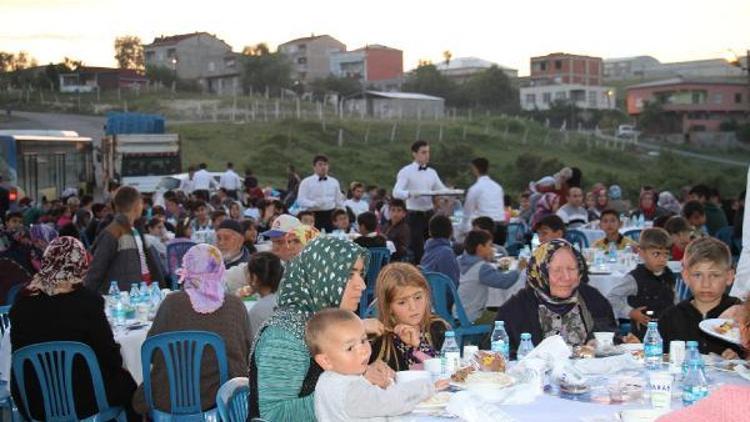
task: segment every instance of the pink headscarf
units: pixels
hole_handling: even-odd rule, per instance
[[[179,281],[188,295],[193,309],[198,313],[207,314],[214,312],[223,305],[225,293],[223,277],[225,268],[221,253],[216,247],[208,244],[199,244],[190,248],[183,257],[182,267],[176,271],[180,277]]]

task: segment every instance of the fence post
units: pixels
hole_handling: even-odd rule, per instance
[[[395,139],[397,128],[398,123],[399,122],[395,121],[392,127],[390,137],[390,142],[392,143]]]
[[[443,127],[442,122],[439,127],[438,141],[441,142],[442,142],[443,138]]]
[[[344,142],[343,133],[343,128],[339,128],[338,135],[338,140],[337,142],[339,147],[342,147]]]

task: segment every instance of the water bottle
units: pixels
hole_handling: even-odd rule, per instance
[[[534,233],[534,234],[531,241],[531,247],[532,253],[540,244],[540,242],[539,237],[537,233]]]
[[[148,287],[148,283],[145,281],[143,281],[140,283],[139,290],[142,296],[147,296],[149,291]]]
[[[521,334],[519,346],[517,352],[517,359],[520,361],[531,352],[534,348],[531,337],[531,334],[526,332]]]
[[[504,327],[504,321],[495,321],[495,326],[491,336],[491,351],[496,352],[502,353],[503,357],[508,361],[509,359],[509,337]]]
[[[118,295],[118,299],[116,301],[112,311],[112,316],[114,320],[115,326],[123,326],[126,324],[127,314],[127,306],[124,298]]]
[[[703,371],[701,369],[701,362],[698,360],[693,360],[688,363],[687,372],[682,382],[682,401],[684,406],[688,406],[705,397],[708,395],[708,384]]]
[[[461,223],[463,220],[464,216],[464,212],[463,207],[460,201],[456,201],[454,205],[454,208],[453,213],[454,219],[457,223]]]
[[[641,213],[638,218],[638,226],[639,228],[643,228],[645,224],[645,218],[643,213]]]
[[[138,283],[132,283],[129,295],[130,295],[130,305],[133,307],[137,306],[137,305],[141,300],[139,287],[138,289]]]
[[[658,331],[657,321],[650,321],[648,324],[646,333],[644,337],[644,349],[646,368],[650,370],[658,370],[661,366],[663,359],[663,340]]]
[[[455,339],[455,335],[453,331],[447,331],[445,334],[445,339],[441,351],[441,358],[442,374],[450,376],[459,368],[460,362],[460,349]]]
[[[686,349],[685,356],[682,367],[682,377],[684,380],[688,372],[689,364],[692,362],[696,362],[699,366],[704,375],[705,379],[709,379],[705,372],[705,364],[703,360],[699,350],[697,341],[686,341]]]
[[[112,309],[120,298],[120,292],[118,282],[114,280],[110,282],[110,286],[108,292],[108,307]]]
[[[615,243],[616,242],[609,242],[608,249],[608,261],[611,263],[616,263],[617,261],[617,247]]]

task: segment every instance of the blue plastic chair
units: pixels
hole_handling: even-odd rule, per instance
[[[216,412],[216,408],[203,412],[201,404],[201,368],[202,359],[206,346],[211,346],[216,356],[219,368],[219,385],[223,385],[228,379],[228,366],[224,341],[221,337],[213,333],[202,331],[177,331],[157,335],[147,338],[142,347],[141,354],[143,373],[143,381],[144,393],[150,417],[155,421],[190,420],[202,420],[206,417],[213,417]],[[153,402],[151,373],[150,369],[154,355],[157,351],[161,352],[165,362],[169,385],[170,399],[170,412],[166,413],[156,409]]]
[[[14,304],[18,294],[22,288],[26,287],[26,283],[18,283],[14,285],[8,290],[8,291],[6,295],[6,304],[8,305],[12,305]]]
[[[473,324],[468,318],[456,289],[449,277],[441,273],[435,272],[423,272],[430,286],[433,308],[435,312],[452,326],[458,344],[462,349],[465,337],[474,337],[490,333],[493,330],[491,325],[486,325]],[[447,299],[448,293],[453,297],[455,313],[457,318],[454,317],[447,305]]]
[[[636,242],[636,243],[639,242],[640,237],[642,230],[640,229],[632,229],[625,231],[626,232],[622,235],[624,236]]]
[[[527,226],[523,223],[509,223],[507,226],[507,232],[506,241],[504,247],[508,248],[517,243],[523,244],[525,242],[525,238],[527,231]]]
[[[22,404],[27,416],[30,416],[26,387],[25,371],[30,363],[36,375],[40,387],[44,405],[45,421],[103,421],[115,419],[123,422],[127,421],[123,407],[110,407],[106,396],[99,365],[93,350],[85,344],[77,342],[61,341],[34,344],[20,349],[13,353],[12,357],[13,379],[17,383]],[[72,375],[74,359],[78,356],[82,357],[88,366],[99,412],[87,418],[83,419],[76,414],[74,388]]]
[[[589,248],[589,243],[584,233],[579,230],[575,229],[570,229],[565,231],[564,238],[573,245],[578,247],[578,249],[582,251],[585,248]]]
[[[11,420],[13,420],[14,406],[8,383],[4,381],[0,381],[0,409],[7,408],[11,410]],[[10,323],[9,314],[11,305],[7,305],[5,306],[0,306],[0,338],[2,338],[7,332],[10,327]]]
[[[678,273],[674,273],[675,277],[675,294],[679,301],[683,301],[691,297],[692,293],[682,277],[682,275]]]
[[[198,243],[188,240],[175,241],[168,244],[166,248],[167,252],[167,256],[168,274],[172,282],[172,290],[179,290],[178,277],[175,271],[182,265],[182,258],[189,249]]]
[[[10,325],[9,313],[12,305],[6,305],[4,306],[0,306],[0,338],[5,335],[6,331],[9,329]]]
[[[369,305],[373,298],[374,294],[376,281],[381,269],[390,263],[390,259],[391,253],[386,247],[375,247],[373,248],[368,248],[369,257],[370,256],[365,280],[366,284],[366,288],[361,297],[359,308],[359,315],[364,318],[365,316]]]
[[[243,422],[247,421],[248,409],[249,380],[245,377],[237,377],[231,379],[221,386],[217,393],[216,401],[219,414],[221,420],[227,422]]]

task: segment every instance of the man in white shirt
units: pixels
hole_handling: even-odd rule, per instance
[[[405,166],[398,172],[396,184],[393,189],[393,197],[406,201],[407,211],[407,223],[410,229],[411,237],[410,246],[414,254],[415,262],[420,262],[424,249],[424,242],[428,234],[428,223],[433,213],[433,201],[431,196],[424,195],[424,193],[446,189],[435,170],[429,167],[430,151],[429,144],[425,141],[421,140],[413,143],[411,147],[413,162]]]
[[[193,179],[195,172],[195,166],[188,166],[188,174],[187,178],[181,181],[179,188],[179,190],[183,191],[186,195],[192,194],[194,190],[194,186]]]
[[[567,200],[566,204],[559,208],[556,214],[561,218],[568,228],[576,228],[588,223],[588,213],[587,209],[583,207],[584,197],[582,189],[578,187],[571,187],[568,192]]]
[[[489,217],[495,222],[495,231],[493,234],[493,241],[495,244],[504,245],[505,231],[507,231],[504,201],[504,192],[502,187],[488,176],[489,162],[486,158],[481,157],[472,160],[470,168],[473,174],[477,179],[467,192],[464,205],[464,217],[463,226],[466,231],[470,230],[472,221],[478,217]]]
[[[315,227],[329,233],[333,231],[332,214],[335,209],[344,207],[344,197],[341,191],[339,183],[336,179],[328,175],[329,167],[329,159],[324,155],[316,155],[313,160],[313,166],[314,174],[302,180],[299,186],[298,192],[297,203],[302,210],[307,210],[312,211],[315,217]]]
[[[199,169],[193,176],[193,187],[195,196],[206,202],[210,200],[209,190],[216,187],[216,183],[211,174],[206,169],[207,167],[205,163],[199,164]]]
[[[235,200],[239,199],[238,198],[238,192],[241,188],[243,181],[237,173],[233,169],[233,163],[228,161],[227,165],[227,169],[220,177],[219,183],[219,187],[224,189],[229,197]]]
[[[351,210],[355,217],[357,217],[361,214],[365,212],[369,211],[369,203],[362,199],[364,194],[364,185],[359,182],[352,182],[350,185],[351,198],[346,200],[344,205]]]

